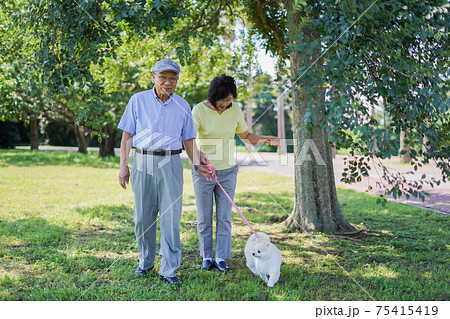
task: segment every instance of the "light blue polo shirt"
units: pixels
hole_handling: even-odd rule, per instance
[[[164,103],[158,98],[153,87],[153,89],[137,93],[131,97],[123,115],[118,125],[118,128],[133,135],[133,147],[140,148],[158,150],[177,150],[182,148],[182,141],[191,139],[196,137],[196,133],[191,111],[188,102],[174,92],[169,99]]]

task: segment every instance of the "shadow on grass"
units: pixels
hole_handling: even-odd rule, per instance
[[[292,193],[287,192],[275,193],[271,194],[270,197],[265,193],[251,192],[240,192],[235,195],[235,202],[242,212],[245,212],[246,217],[251,222],[253,221],[257,223],[267,223],[272,224],[281,222],[286,219],[291,212],[292,211],[293,203]]]
[[[134,225],[133,208],[125,205],[116,206],[106,205],[98,205],[93,207],[85,208],[75,208],[74,210],[79,213],[90,218],[96,217],[101,219],[105,221],[110,221],[123,222],[130,226]]]
[[[13,245],[15,247],[24,247],[32,245],[38,245],[42,247],[58,245],[65,241],[67,237],[70,233],[68,229],[62,227],[49,224],[47,219],[33,217],[26,219],[21,219],[10,222],[0,221],[0,235],[14,238],[23,244]],[[7,243],[5,247],[9,247]]]
[[[2,264],[7,268],[8,260],[12,260],[12,266],[15,262],[29,264],[45,264],[50,263],[55,260],[61,260],[66,259],[63,253],[59,252],[57,248],[66,245],[70,236],[70,231],[66,228],[49,224],[46,219],[32,217],[34,218],[22,219],[11,222],[0,221],[0,236],[5,238],[3,245],[1,246],[0,255],[6,261]],[[14,271],[20,271],[20,269],[14,269]]]
[[[79,231],[50,224],[46,219],[33,217],[9,222],[0,221],[0,237],[2,241],[0,248],[1,265],[0,280],[0,300],[75,300],[81,295],[80,291],[92,285],[98,286],[110,284],[108,269],[115,264],[119,269],[127,264],[127,269],[135,267],[137,263],[135,254],[129,255],[130,250],[137,250],[135,246],[134,230],[130,227],[128,221],[121,227],[105,227],[101,225],[92,225]],[[57,292],[66,288],[71,286],[72,292],[68,295]],[[105,219],[114,219],[117,215],[105,216]],[[123,269],[115,277],[123,278]],[[115,209],[123,211],[124,207],[119,207]],[[101,211],[106,211],[110,208],[102,208]],[[134,271],[130,270],[131,276]]]

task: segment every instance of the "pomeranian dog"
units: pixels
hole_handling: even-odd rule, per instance
[[[253,234],[251,235],[247,241],[244,251],[246,259],[246,264],[249,269],[256,275],[259,275],[256,269],[255,259],[253,256],[254,249],[257,243],[262,242],[267,243],[265,242],[270,242],[270,237],[266,234],[263,232],[257,232],[258,236],[258,238]]]
[[[271,243],[268,235],[262,232],[257,232],[258,238],[253,234],[249,237],[244,250],[246,261],[246,265],[255,275],[259,275],[270,288],[278,281],[280,274],[280,268],[282,261],[282,256],[280,251]],[[269,276],[269,279],[266,277]]]

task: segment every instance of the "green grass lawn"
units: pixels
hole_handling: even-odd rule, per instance
[[[133,197],[131,189],[122,190],[117,180],[119,158],[100,159],[94,154],[83,155],[74,153],[38,151],[0,150],[0,300],[373,300],[449,300],[449,216],[390,202],[384,208],[376,204],[376,197],[342,189],[338,190],[343,212],[350,222],[356,225],[363,224],[365,231],[352,236],[319,233],[304,234],[288,230],[282,223],[293,204],[293,182],[291,178],[259,173],[246,169],[240,170],[236,195],[236,202],[255,228],[268,233],[283,255],[280,280],[273,288],[269,288],[246,268],[243,250],[250,231],[237,213],[233,213],[233,239],[232,258],[229,263],[232,271],[226,273],[201,271],[195,222],[196,218],[195,200],[190,172],[186,162],[181,232],[183,251],[183,263],[178,272],[183,281],[182,287],[174,287],[158,279],[159,255],[154,269],[148,277],[136,278],[132,275],[137,266],[138,253],[134,235],[133,210]],[[265,191],[271,194],[277,203],[267,196]],[[259,187],[252,179],[256,180],[264,189]]]

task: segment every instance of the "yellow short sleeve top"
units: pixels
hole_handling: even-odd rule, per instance
[[[239,134],[248,130],[242,110],[238,105],[234,104],[220,114],[209,108],[202,102],[194,106],[192,111],[195,127],[197,132],[197,136],[196,140],[198,148],[207,155],[212,165],[218,170],[228,169],[236,164],[236,160],[234,155],[235,151],[235,133]]]

